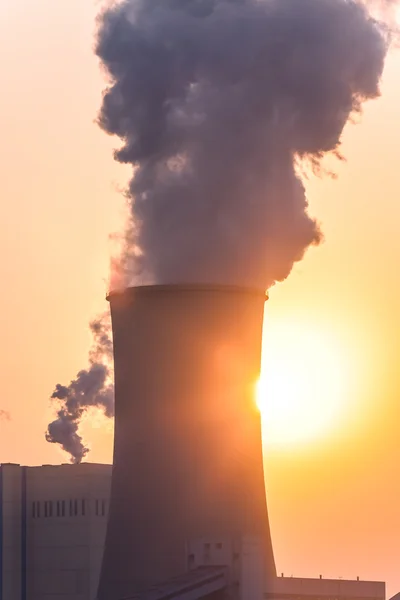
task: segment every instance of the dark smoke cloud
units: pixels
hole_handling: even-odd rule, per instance
[[[364,4],[350,0],[125,0],[104,11],[100,18],[96,52],[109,78],[98,122],[107,133],[118,136],[124,144],[115,154],[117,160],[135,167],[129,190],[131,218],[119,267],[122,285],[141,283],[211,282],[257,286],[265,289],[288,276],[295,262],[301,260],[307,247],[322,240],[318,225],[308,214],[304,188],[295,168],[297,161],[306,159],[317,165],[326,152],[338,151],[342,130],[352,113],[359,112],[364,101],[379,95],[379,83],[389,42],[386,28],[370,16]]]
[[[11,417],[9,412],[4,410],[0,410],[0,420],[5,420],[10,421],[11,419]]]
[[[96,407],[102,409],[107,417],[112,417],[114,413],[114,390],[112,380],[112,344],[109,319],[108,315],[94,320],[90,325],[93,338],[93,345],[89,355],[89,367],[79,372],[74,380],[67,386],[57,384],[51,398],[60,404],[56,420],[49,424],[45,439],[49,442],[60,444],[63,449],[71,455],[71,462],[80,463],[90,449],[83,443],[82,437],[78,432],[80,423],[86,411],[91,407]]]

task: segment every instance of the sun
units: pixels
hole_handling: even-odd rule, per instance
[[[303,322],[288,322],[271,324],[266,321],[264,328],[261,376],[257,388],[257,403],[262,414],[264,444],[269,445],[290,445],[310,442],[327,435],[337,425],[344,413],[348,397],[348,363],[345,350],[332,332],[314,324]]]

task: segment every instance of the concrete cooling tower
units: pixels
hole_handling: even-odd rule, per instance
[[[108,528],[98,594],[98,600],[115,600],[131,596],[188,571],[188,547],[193,540],[209,538],[214,540],[256,536],[260,539],[267,581],[276,575],[269,528],[264,483],[260,416],[255,404],[254,389],[260,370],[262,329],[265,292],[237,287],[195,285],[157,285],[127,289],[122,293],[110,293],[115,365],[115,428],[114,461]]]

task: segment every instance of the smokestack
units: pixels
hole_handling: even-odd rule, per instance
[[[187,570],[185,550],[188,541],[206,536],[236,539],[246,535],[261,536],[264,542],[265,575],[269,579],[276,575],[271,543],[264,485],[260,415],[255,403],[254,388],[260,372],[261,339],[265,293],[260,290],[229,286],[185,285],[157,285],[132,288],[110,295],[114,347],[115,399],[115,431],[113,476],[108,527],[98,595],[98,600],[116,600],[183,573]]]

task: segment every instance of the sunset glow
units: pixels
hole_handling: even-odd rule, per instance
[[[270,325],[267,321],[264,331],[265,342],[263,346],[262,373],[257,390],[257,402],[263,416],[264,439],[266,444],[289,445],[313,441],[319,437],[329,435],[329,431],[338,426],[347,404],[348,382],[347,367],[343,350],[330,332],[319,330],[308,323],[278,322]]]
[[[267,304],[261,379],[258,386],[258,403],[263,415],[265,477],[277,570],[288,576],[361,578],[387,582],[387,599],[400,590],[399,550],[400,439],[400,278],[398,142],[400,133],[400,53],[390,52],[382,83],[382,97],[367,104],[355,125],[346,126],[340,150],[346,160],[329,159],[323,163],[338,179],[310,174],[305,183],[310,214],[318,220],[324,233],[324,243],[307,251],[285,282],[272,287]],[[2,409],[11,417],[0,421],[1,461],[33,465],[66,462],[65,454],[45,440],[44,431],[54,415],[54,405],[48,400],[56,382],[68,382],[86,365],[91,339],[88,322],[109,309],[105,299],[108,287],[110,256],[115,251],[108,234],[120,231],[126,208],[123,193],[131,175],[131,167],[114,162],[112,152],[120,142],[104,134],[95,122],[106,82],[93,51],[96,14],[103,2],[75,0],[0,0],[2,87],[0,119],[3,143],[0,148],[2,170],[3,228],[0,243],[0,269],[4,290],[1,301],[2,329]],[[81,427],[91,449],[90,462],[112,462],[113,422],[91,413]]]

